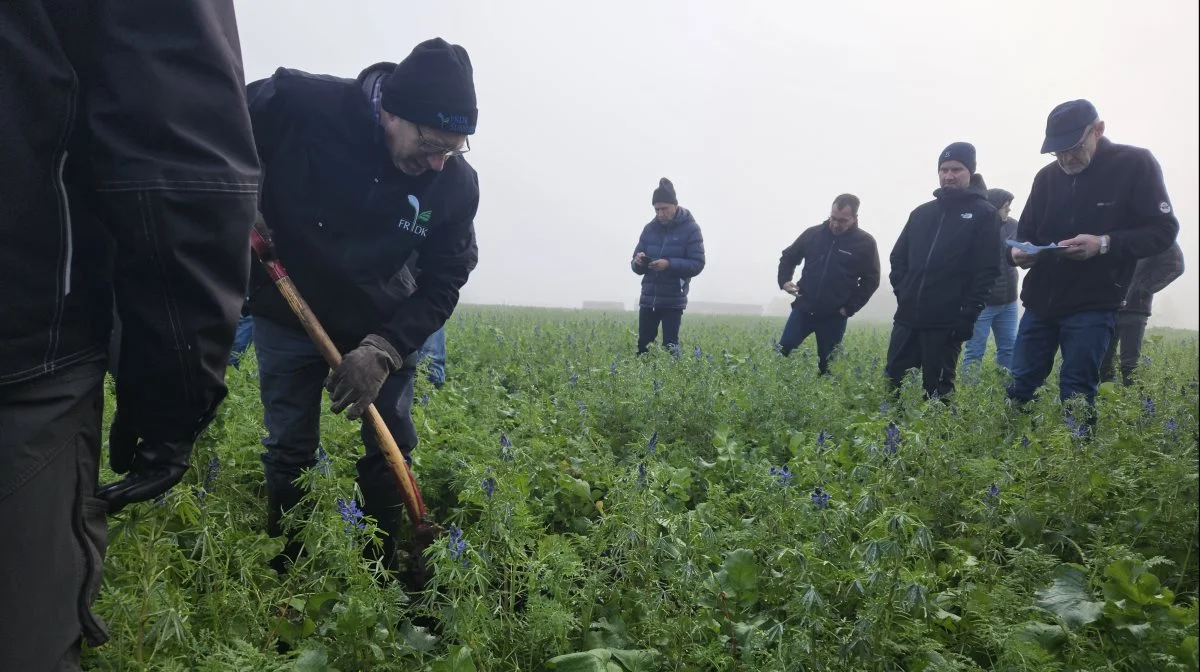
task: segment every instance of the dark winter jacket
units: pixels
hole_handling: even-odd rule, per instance
[[[1166,287],[1184,273],[1184,260],[1181,248],[1177,242],[1165,251],[1153,256],[1144,258],[1138,261],[1121,311],[1149,316],[1151,312],[1153,296]]]
[[[0,13],[0,62],[0,259],[0,384],[35,378],[102,354],[108,347],[116,288],[125,341],[138,355],[122,361],[117,396],[123,419],[144,438],[184,440],[225,396],[224,375],[249,266],[247,244],[259,174],[248,114],[234,9],[231,0],[182,0],[178,2],[115,2],[96,14],[79,2],[67,13],[55,3],[10,2]]]
[[[1000,275],[996,281],[986,301],[987,306],[1007,305],[1018,300],[1018,286],[1019,278],[1017,268],[1007,262],[1007,246],[1004,241],[1011,240],[1015,237],[1019,221],[1010,217],[1001,224],[1001,256]]]
[[[701,272],[705,265],[704,245],[701,230],[689,211],[680,207],[672,221],[664,224],[655,219],[644,227],[634,252],[635,258],[638,252],[646,253],[647,262],[641,265],[631,261],[632,271],[642,276],[640,306],[659,309],[686,309],[691,279]],[[649,270],[649,263],[659,259],[668,259],[669,267],[662,271]]]
[[[1083,261],[1073,261],[1054,253],[1042,253],[1024,277],[1021,298],[1025,308],[1043,316],[1063,316],[1083,311],[1119,309],[1125,297],[1137,260],[1168,250],[1180,230],[1166,191],[1159,164],[1147,149],[1118,144],[1103,137],[1089,166],[1075,176],[1065,174],[1055,162],[1046,166],[1037,173],[1019,223],[1017,240],[1043,245],[1062,241],[1080,234],[1110,235],[1110,251]]]
[[[367,69],[355,81],[280,68],[271,78],[251,83],[248,88],[255,138],[265,171],[260,209],[273,234],[277,253],[304,298],[342,351],[354,348],[369,333],[381,334],[404,358],[419,349],[427,337],[443,325],[457,304],[460,290],[478,261],[473,221],[480,201],[476,171],[461,157],[448,159],[441,173],[430,171],[411,178],[393,166],[378,119],[378,89],[394,65],[383,63]],[[251,312],[301,329],[300,324],[264,272],[256,265],[251,278]],[[415,251],[419,251],[420,285],[406,298],[388,290],[390,283]]]
[[[794,308],[807,312],[821,314],[837,313],[842,308],[848,317],[860,311],[880,285],[880,263],[875,239],[856,225],[840,236],[834,235],[827,220],[822,224],[808,228],[781,254],[777,279],[780,287],[791,281],[796,267],[803,262],[803,267],[798,285],[799,295],[793,303]]]
[[[972,323],[981,311],[999,273],[1001,260],[1000,224],[996,209],[987,200],[980,175],[974,175],[968,189],[937,189],[934,193],[935,199],[920,206],[912,212],[890,255],[891,270],[889,278],[898,302],[894,321],[912,329],[953,328]]]

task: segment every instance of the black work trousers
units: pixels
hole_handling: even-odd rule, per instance
[[[958,359],[963,345],[963,341],[952,339],[952,329],[915,329],[899,324],[894,324],[887,355],[886,372],[894,389],[899,387],[909,369],[920,368],[922,375],[922,382],[926,397],[945,397],[953,392]]]

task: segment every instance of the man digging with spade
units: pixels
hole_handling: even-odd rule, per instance
[[[291,279],[344,357],[332,372],[277,288],[257,264],[251,274],[249,308],[253,316],[266,436],[263,458],[268,494],[268,533],[282,536],[282,518],[305,494],[295,481],[304,469],[315,465],[319,439],[322,387],[330,390],[331,410],[357,420],[373,402],[407,460],[418,441],[410,413],[418,349],[448,319],[478,258],[473,223],[479,200],[477,174],[463,157],[478,119],[472,65],[465,49],[438,38],[420,43],[403,62],[373,64],[352,81],[281,68],[271,77],[248,85],[249,108],[263,171],[260,209],[279,260],[288,268]],[[400,494],[373,431],[364,425],[362,436],[366,451],[356,463],[364,513],[374,517],[385,534],[383,563],[392,571],[402,570],[397,543],[405,514]],[[419,252],[420,285],[403,297],[387,288],[414,252]],[[301,545],[293,537],[274,565],[281,572],[298,557]],[[409,570],[417,570],[421,558],[415,554]]]

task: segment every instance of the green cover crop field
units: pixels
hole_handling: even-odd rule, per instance
[[[85,654],[85,668],[101,670],[305,671],[646,670],[1197,670],[1198,607],[1197,340],[1192,333],[1151,331],[1139,386],[1101,388],[1096,429],[1089,439],[1057,403],[1057,377],[1027,414],[1008,406],[990,351],[978,382],[962,382],[952,404],[926,403],[910,383],[897,401],[885,401],[886,329],[852,326],[831,376],[818,379],[812,339],[788,360],[773,351],[783,320],[685,316],[679,357],[657,350],[635,359],[635,315],[465,307],[448,324],[449,382],[439,390],[419,378],[413,412],[421,439],[413,467],[433,516],[450,531],[427,551],[436,574],[423,593],[408,594],[363,557],[376,527],[355,515],[354,461],[362,451],[356,424],[328,414],[322,426],[324,459],[304,477],[313,509],[301,522],[306,551],[292,571],[280,577],[267,564],[284,543],[266,536],[260,441],[264,433],[253,360],[229,372],[230,397],[196,450],[186,481],[158,502],[136,505],[112,519],[105,583],[96,607],[110,626],[112,641]]]

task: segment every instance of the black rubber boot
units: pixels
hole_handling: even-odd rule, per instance
[[[282,519],[285,513],[299,504],[304,494],[302,490],[294,485],[282,489],[268,488],[267,497],[268,512],[267,529],[269,536],[276,537],[283,536]],[[295,564],[303,547],[301,542],[295,539],[292,534],[288,534],[288,539],[283,551],[269,562],[279,575],[284,574],[289,566]]]
[[[363,496],[363,513],[375,518],[383,537],[381,549],[369,544],[364,550],[364,556],[369,560],[380,560],[385,568],[397,578],[410,591],[417,592],[423,589],[429,577],[426,572],[422,548],[415,544],[401,494],[396,487],[370,487],[360,484]]]

